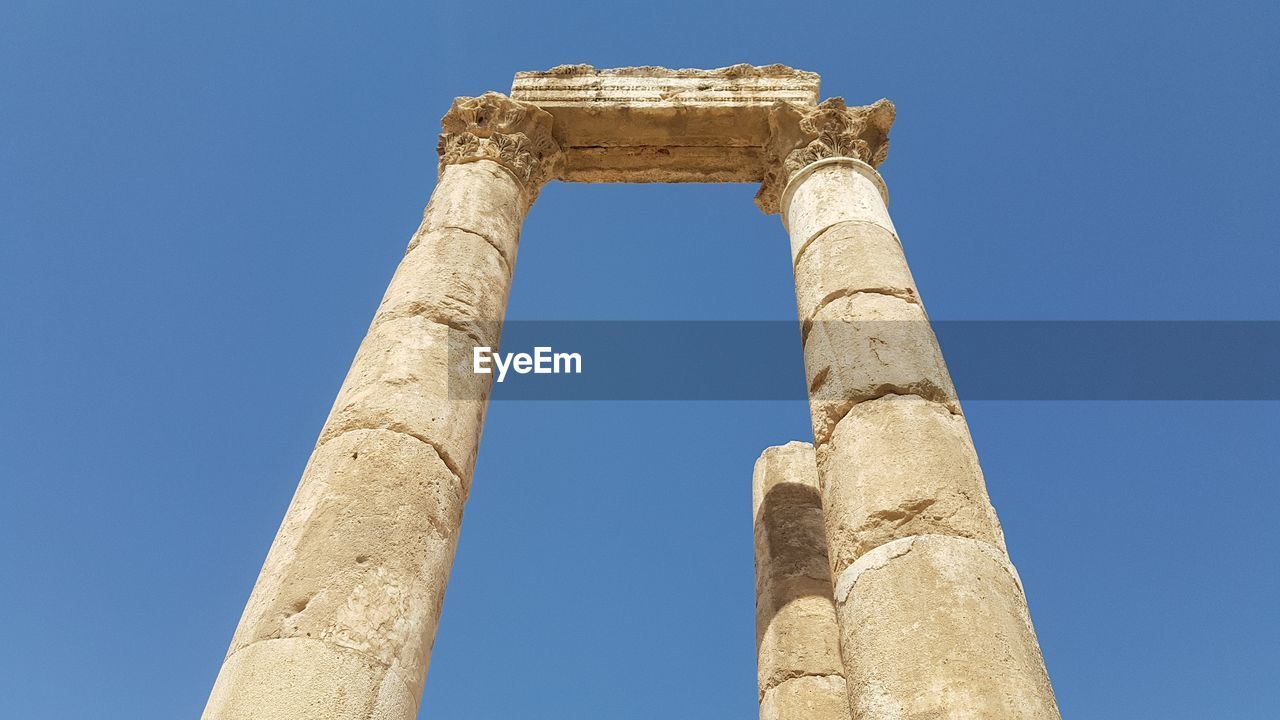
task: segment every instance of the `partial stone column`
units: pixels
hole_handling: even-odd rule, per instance
[[[542,184],[554,175],[560,153],[551,138],[551,117],[535,107],[492,92],[477,98],[458,98],[444,119],[440,145],[440,177],[421,224],[393,278],[342,387],[250,597],[203,715],[206,720],[365,719],[409,720],[416,717],[482,429],[491,375],[475,375],[459,353],[449,354],[450,339],[497,346],[523,218]]]
[[[911,719],[1042,720],[1059,716],[1016,572],[1010,563],[961,409],[887,210],[887,189],[874,167],[884,160],[895,108],[887,101],[849,109],[838,97],[806,110],[779,103],[771,120],[770,167],[756,202],[768,213],[780,212],[790,234],[826,532],[849,701],[854,720]]]
[[[758,683],[761,720],[850,720],[838,645],[838,635],[813,447],[807,443],[796,442],[766,449],[756,462],[753,477],[753,503],[755,552]]]

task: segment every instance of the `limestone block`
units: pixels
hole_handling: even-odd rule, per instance
[[[818,75],[779,65],[757,67],[742,65],[710,70],[645,67],[599,69],[586,65],[565,65],[546,71],[517,73],[510,93],[513,99],[533,103],[555,117],[554,134],[564,153],[562,180],[588,182],[757,182],[763,177],[763,148],[769,138],[769,119],[776,102],[802,107],[815,107],[819,93]]]
[[[981,469],[964,419],[943,406],[913,395],[890,395],[853,406],[835,428],[830,440],[818,450],[818,463],[825,479],[823,498],[832,569],[835,577],[865,552],[896,539],[923,534],[951,535],[982,540],[1002,550],[1005,542],[994,510],[989,501]]]
[[[918,293],[898,239],[895,235],[880,225],[864,222],[842,222],[821,232],[800,254],[795,263],[795,277],[797,301],[800,320],[807,327],[821,307],[831,300],[858,292],[874,292],[896,296],[908,301],[919,303]]]
[[[811,583],[808,594],[797,593],[787,601],[772,609],[758,607],[757,613],[763,627],[758,629],[758,688],[762,694],[790,678],[804,676],[843,675],[838,644],[839,636],[834,605],[831,595],[830,581],[820,585]],[[777,596],[790,594],[780,592],[771,599],[778,600]]]
[[[828,440],[835,425],[849,408],[861,402],[888,394],[914,394],[941,403],[953,412],[960,412],[954,389],[935,337],[921,306],[897,297],[875,293],[861,293],[831,301],[816,314],[804,344],[805,361],[816,442],[821,446]]]
[[[446,228],[425,233],[400,263],[375,316],[374,324],[396,318],[418,316],[462,330],[480,345],[497,347],[507,302],[511,273],[507,262],[495,247],[477,235],[461,230]]]
[[[924,535],[897,540],[865,554],[841,575],[836,592],[849,697],[854,718],[933,720],[1052,720],[1060,718],[1026,606],[1020,581],[1004,553],[984,542],[947,536]]]
[[[461,229],[479,235],[502,253],[508,268],[514,267],[519,235],[526,208],[526,200],[522,186],[506,168],[489,159],[443,166],[438,182],[425,211],[423,223],[410,246],[412,251],[422,239],[433,231],[449,228]]]
[[[755,546],[757,589],[758,688],[762,696],[790,678],[841,674],[836,622],[813,448],[808,443],[795,443],[767,449],[756,463],[753,479],[753,504],[755,511]]]
[[[865,222],[878,225],[897,236],[886,206],[887,191],[878,173],[865,162],[848,158],[832,158],[819,161],[800,171],[790,180],[782,200],[782,214],[791,239],[793,262],[807,244],[825,230],[836,224],[847,222]]]
[[[787,445],[767,448],[757,461],[753,473],[754,534],[758,598],[768,601],[771,589],[781,590],[780,583],[808,579],[820,587],[831,584],[826,555],[826,541],[814,450],[809,443],[792,442]],[[789,596],[778,603],[766,602],[765,606],[774,607],[785,603]]]
[[[390,319],[372,326],[361,345],[320,437],[322,442],[349,430],[361,428],[383,428],[406,433],[435,447],[444,462],[468,488],[479,442],[492,375],[473,373],[470,337],[421,316]]]
[[[307,638],[286,638],[255,643],[229,657],[219,673],[201,720],[409,720],[417,715],[421,692],[411,688],[387,667],[356,652]]]
[[[765,692],[761,702],[760,715],[761,720],[849,720],[850,715],[845,681],[840,675],[833,676],[797,677]]]
[[[463,488],[432,447],[408,435],[386,430],[353,430],[321,444],[314,453],[262,569],[231,646],[231,654],[260,641],[281,638],[308,638],[348,649],[392,669],[414,689],[420,691],[457,542],[464,501]]]

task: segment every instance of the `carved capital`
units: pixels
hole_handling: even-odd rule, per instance
[[[449,165],[485,160],[496,162],[511,172],[524,187],[531,203],[543,185],[557,175],[561,158],[560,148],[552,136],[552,115],[532,104],[513,100],[500,93],[488,92],[478,97],[460,97],[455,99],[451,108],[441,121],[442,127],[437,149],[440,157],[440,170]]]
[[[781,196],[788,182],[799,170],[816,161],[837,157],[855,158],[876,167],[885,160],[888,150],[888,134],[895,117],[895,106],[885,98],[866,106],[847,107],[843,98],[830,98],[810,110],[781,102],[775,103],[770,118],[770,138],[765,148],[765,175],[756,199],[757,204],[767,215],[780,212]]]

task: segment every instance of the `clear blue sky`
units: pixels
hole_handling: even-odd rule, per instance
[[[941,319],[1280,319],[1280,139],[1280,15],[1274,3],[820,3],[656,1],[617,3],[77,3],[11,0],[0,6],[0,403],[0,616],[5,619],[0,717],[190,719],[200,712],[239,614],[332,399],[434,183],[437,123],[453,96],[508,89],[513,72],[568,63],[694,67],[780,62],[822,73],[824,93],[865,103],[886,95],[900,108],[885,175],[910,262],[932,316]],[[424,717],[449,720],[672,717],[738,720],[755,716],[750,467],[763,446],[811,436],[804,402],[494,402],[490,412],[424,701]],[[1065,716],[1073,718],[1274,718],[1280,697],[1276,402],[967,402],[965,407]],[[555,186],[548,187],[526,223],[509,316],[524,319],[790,319],[795,313],[785,232],[751,205],[754,186]]]

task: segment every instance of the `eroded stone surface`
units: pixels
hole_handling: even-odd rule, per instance
[[[847,107],[842,97],[828,99],[813,109],[778,103],[770,117],[770,137],[766,149],[766,171],[756,202],[763,211],[769,214],[785,211],[785,190],[803,168],[819,161],[840,158],[856,159],[870,168],[878,167],[886,158],[889,144],[888,134],[896,115],[896,109],[890,101],[882,99],[868,106]]]
[[[839,603],[841,640],[853,717],[892,720],[1052,720],[1060,718],[1027,610],[1020,582],[1003,552],[984,542],[947,536],[926,535],[898,540],[877,550],[849,571],[858,577],[839,583],[846,594]]]
[[[911,302],[919,303],[919,296],[898,239],[894,234],[880,225],[861,221],[848,221],[829,227],[813,239],[795,259],[795,277],[798,311],[805,333],[819,310],[833,300],[860,292],[870,292],[895,296]]]
[[[412,688],[385,665],[354,652],[324,642],[302,638],[286,638],[255,643],[230,656],[219,674],[201,720],[405,720],[416,716],[421,692]]]
[[[417,316],[455,328],[482,345],[497,348],[511,279],[507,262],[495,247],[476,234],[458,229],[448,228],[423,234],[400,263],[375,316],[374,324],[393,319]]]
[[[845,679],[838,675],[811,677],[797,677],[765,692],[761,702],[760,713],[761,720],[849,720],[850,714]]]
[[[821,445],[828,440],[837,422],[856,404],[889,394],[915,394],[942,404],[955,414],[960,412],[958,401],[935,337],[921,306],[894,296],[875,293],[858,293],[831,301],[816,314],[803,345],[809,383],[810,403],[816,441]]]
[[[558,174],[561,157],[560,149],[552,136],[552,117],[537,106],[508,98],[500,93],[488,92],[479,97],[457,97],[450,110],[442,119],[442,131],[437,142],[441,173],[447,167],[481,161],[493,162],[503,167],[519,182],[524,193],[523,210],[534,200],[543,185]]]
[[[410,683],[426,675],[432,631],[436,626],[456,545],[464,501],[462,485],[431,447],[410,436],[386,430],[354,430],[323,443],[314,453],[266,560],[230,648],[232,654],[253,643],[277,638],[308,638],[350,649],[393,669]]]
[[[782,202],[781,212],[790,236],[793,260],[821,233],[834,225],[850,222],[863,222],[878,225],[896,236],[896,231],[887,209],[887,192],[879,175],[870,165],[854,159],[844,158],[834,158],[818,161],[794,175]]]
[[[457,100],[442,124],[440,178],[432,200],[349,371],[245,611],[205,713],[207,718],[246,720],[286,718],[380,718],[410,720],[417,711],[479,441],[491,376],[472,373],[469,348],[479,341],[495,346],[507,299],[523,216],[542,183],[554,175],[560,153],[550,135],[551,117],[536,107],[489,94]]]
[[[890,395],[853,406],[836,427],[829,441],[818,450],[818,464],[826,478],[823,499],[833,575],[838,576],[849,564],[868,551],[899,538],[927,534],[951,535],[982,540],[1003,550],[1005,541],[988,497],[978,459],[963,418],[948,411],[944,406],[913,395]]]
[[[521,72],[514,79],[511,98],[535,104],[555,117],[555,137],[564,150],[563,180],[579,182],[756,182],[764,177],[763,152],[770,133],[769,120],[775,104],[811,108],[818,102],[819,76],[779,65],[758,67],[740,65],[712,70],[674,70],[652,67],[598,69],[585,65],[569,65],[542,72]]]
[[[480,437],[492,375],[474,374],[470,352],[464,351],[471,339],[445,325],[417,315],[392,319],[374,324],[359,348],[321,436],[321,442],[354,429],[379,428],[405,433],[435,448],[447,466],[469,487]]]
[[[454,229],[470,232],[487,241],[501,253],[509,269],[514,268],[521,226],[524,218],[524,191],[520,183],[498,164],[487,160],[443,167],[435,190],[426,208],[423,221],[409,247],[410,252],[434,231]]]
[[[796,684],[786,689],[781,686],[803,679],[828,678],[840,679],[841,669],[836,622],[813,448],[808,444],[795,442],[766,450],[758,460],[753,477],[757,595],[758,688],[762,699],[762,717],[799,720],[806,716],[795,714],[807,706],[844,707],[843,683]],[[838,697],[805,697],[811,693],[824,694],[839,691]]]

